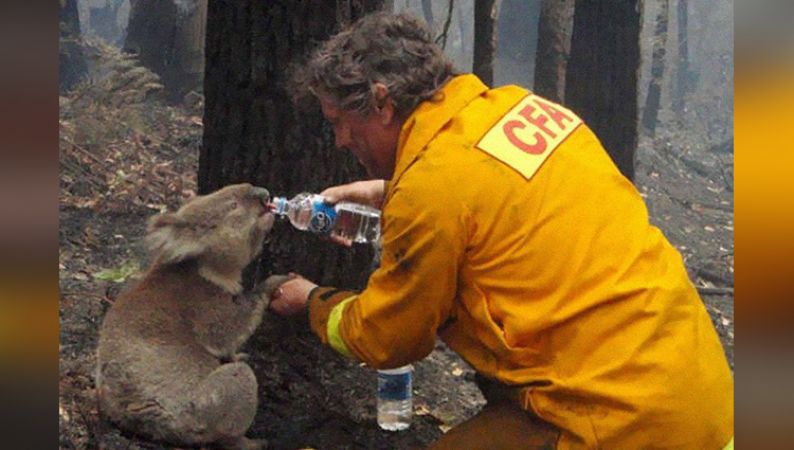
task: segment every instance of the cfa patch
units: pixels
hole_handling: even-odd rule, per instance
[[[530,93],[500,119],[477,143],[477,147],[493,156],[519,172],[527,179],[530,179],[552,152],[582,123],[581,119],[568,109]]]

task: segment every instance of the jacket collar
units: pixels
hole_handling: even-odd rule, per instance
[[[390,197],[391,191],[400,177],[441,129],[455,115],[469,103],[489,88],[481,82],[478,77],[472,74],[465,74],[453,78],[444,85],[431,100],[423,101],[406,120],[402,127],[398,141],[395,169],[387,190],[387,198]]]

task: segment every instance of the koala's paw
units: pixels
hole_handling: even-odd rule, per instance
[[[260,294],[265,296],[268,300],[271,299],[274,291],[285,282],[295,277],[286,275],[272,275],[265,280],[261,282],[255,287],[254,291]]]

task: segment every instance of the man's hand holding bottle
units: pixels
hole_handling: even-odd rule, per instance
[[[363,204],[380,210],[385,194],[386,186],[386,180],[368,180],[330,187],[320,193],[327,203],[334,204],[342,201]],[[281,316],[289,316],[303,311],[306,307],[309,294],[317,285],[297,274],[291,273],[292,278],[282,284],[273,294],[269,308]],[[331,234],[330,239],[334,242],[347,247],[352,246],[353,240],[345,238]]]

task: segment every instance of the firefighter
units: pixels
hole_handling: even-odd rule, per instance
[[[299,276],[281,285],[270,307],[284,316],[308,310],[310,328],[337,352],[376,368],[393,368],[427,357],[439,337],[472,366],[488,403],[480,413],[442,436],[431,448],[480,448],[637,449],[641,448],[720,449],[733,447],[733,378],[713,325],[677,251],[649,221],[646,206],[632,183],[621,175],[592,131],[574,112],[514,85],[491,89],[472,74],[459,74],[432,39],[425,25],[411,16],[380,13],[363,18],[322,45],[293,79],[296,100],[316,99],[335,132],[336,145],[355,154],[372,179],[327,189],[323,194],[331,201],[352,200],[382,208],[382,260],[360,293],[319,286]]]

